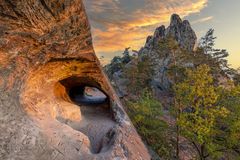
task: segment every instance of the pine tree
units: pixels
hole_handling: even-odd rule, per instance
[[[212,66],[210,67],[218,68],[218,70],[222,70],[226,73],[228,73],[229,69],[228,63],[226,59],[229,55],[229,53],[224,49],[216,49],[214,48],[215,44],[215,41],[217,37],[214,36],[214,29],[209,29],[205,36],[201,38],[199,45],[199,47],[203,49],[204,53],[205,54],[209,56],[208,61],[208,65]]]

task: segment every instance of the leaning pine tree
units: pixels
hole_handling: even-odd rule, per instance
[[[228,73],[229,72],[229,68],[228,63],[226,59],[229,55],[229,53],[224,49],[218,49],[214,48],[215,44],[215,40],[218,38],[214,36],[214,29],[209,29],[205,35],[205,36],[202,37],[200,41],[199,46],[209,58],[208,57],[207,62],[210,66],[211,64],[211,68],[220,71],[224,71],[224,73]]]

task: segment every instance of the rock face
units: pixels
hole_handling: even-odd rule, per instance
[[[159,51],[159,42],[166,39],[170,37],[174,39],[180,47],[190,53],[193,52],[195,46],[197,41],[197,38],[195,33],[191,27],[190,23],[186,20],[182,21],[180,17],[176,14],[172,14],[170,22],[170,24],[165,30],[165,26],[161,26],[155,30],[154,35],[148,37],[145,45],[139,52],[140,58],[146,55],[151,58],[150,59],[151,62],[154,67],[154,72],[152,80],[152,88],[156,91],[154,92],[160,93],[168,91],[171,85],[171,79],[170,81],[168,74],[167,76],[167,71],[170,66],[173,62],[173,52],[172,54],[170,50],[163,50]],[[192,65],[192,63],[188,61],[188,64],[183,64],[186,65]],[[161,52],[160,54],[158,53]]]
[[[117,97],[103,72],[93,51],[92,42],[89,24],[86,16],[83,4],[81,0],[21,0],[17,1],[9,0],[0,0],[0,159],[9,160],[7,159],[48,160],[73,160],[77,159],[84,160],[98,159],[111,160],[123,159],[146,160],[150,159],[148,152],[123,109]],[[86,86],[95,87],[102,91],[107,97],[107,101],[102,104],[92,106],[74,102],[70,94],[74,88],[83,88]]]

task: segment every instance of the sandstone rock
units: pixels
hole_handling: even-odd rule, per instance
[[[76,159],[81,160],[102,159],[106,160],[119,159],[148,160],[150,157],[147,150],[136,132],[102,70],[93,50],[89,23],[81,0],[21,0],[17,1],[9,0],[0,0],[0,98],[0,159],[9,160],[7,159],[48,160],[72,160]],[[90,86],[97,88],[107,95],[109,101],[99,106],[88,106],[74,103],[69,94],[70,90],[75,87],[83,87]]]

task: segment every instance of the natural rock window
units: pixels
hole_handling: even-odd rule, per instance
[[[58,82],[65,88],[66,94],[64,97],[68,96],[70,97],[65,100],[70,99],[72,103],[79,106],[81,115],[81,121],[71,121],[58,116],[57,120],[68,125],[74,129],[83,133],[89,138],[91,145],[91,151],[96,154],[107,150],[112,137],[109,137],[109,134],[113,136],[112,133],[112,129],[116,123],[113,119],[112,113],[110,109],[110,105],[108,96],[102,91],[100,87],[93,79],[86,77],[70,77]]]
[[[88,86],[81,85],[83,86],[78,86],[72,87],[69,91],[69,95],[72,101],[76,103],[77,104],[94,105],[100,105],[104,103],[107,103],[108,99],[108,97],[102,92],[97,88]]]

